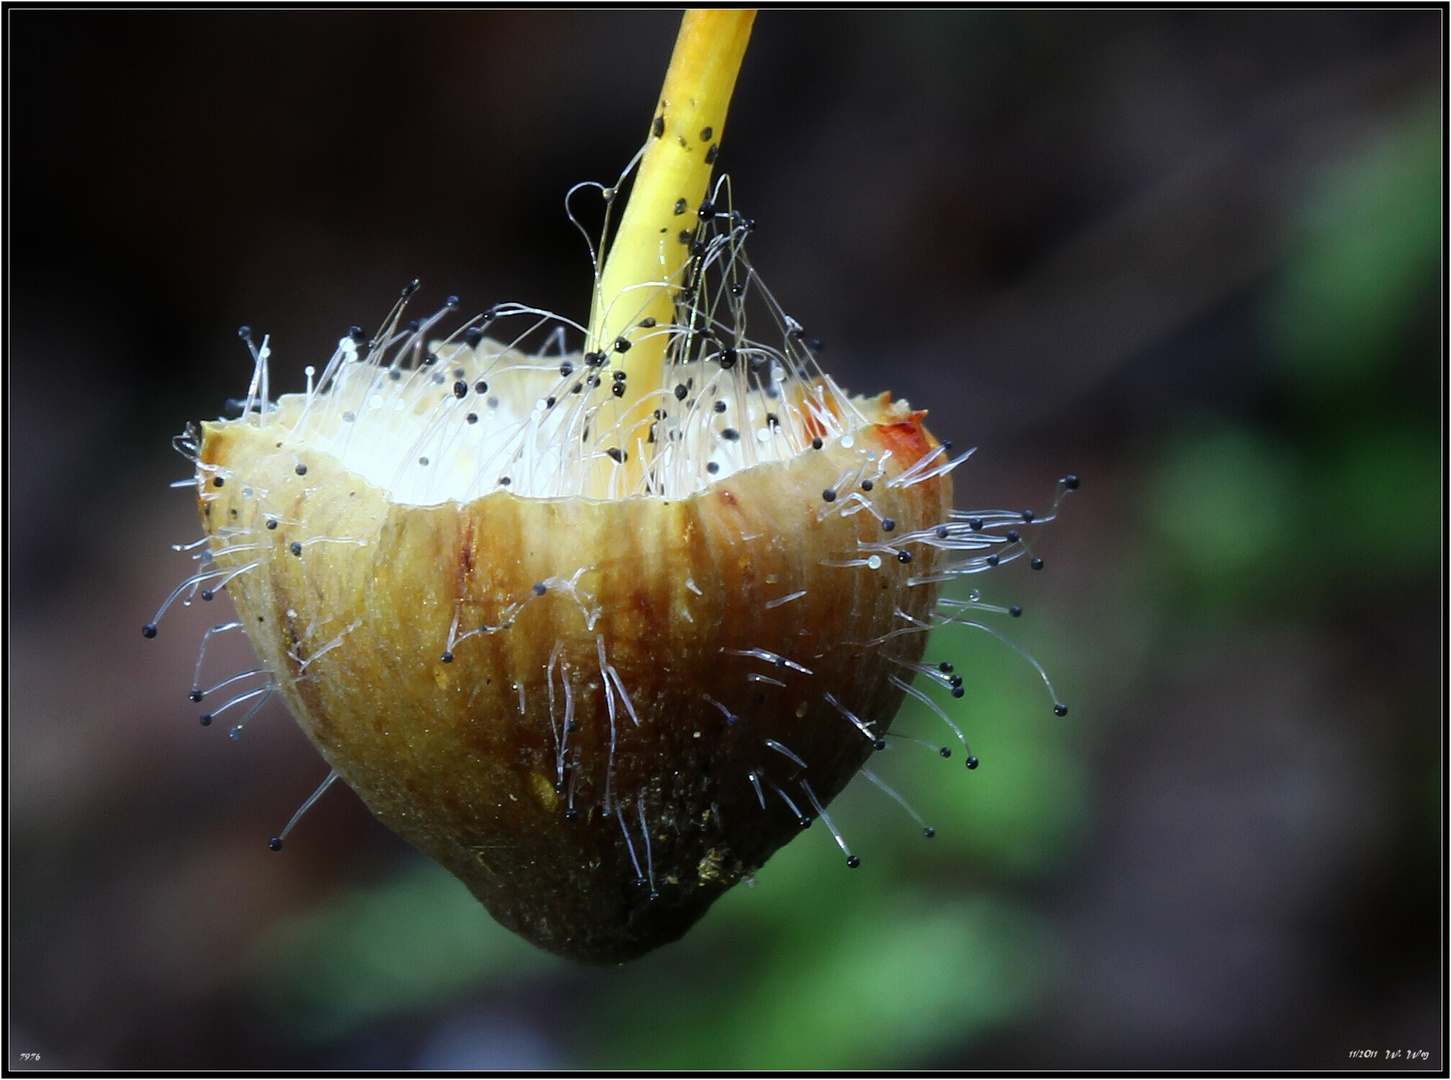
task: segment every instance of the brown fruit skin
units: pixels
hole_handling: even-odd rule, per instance
[[[872,741],[823,696],[827,693],[884,734],[903,697],[887,676],[905,673],[886,657],[919,661],[926,634],[884,636],[930,616],[941,586],[906,582],[932,573],[939,549],[918,542],[907,565],[883,552],[879,569],[822,565],[864,557],[857,543],[881,544],[946,520],[953,494],[948,475],[893,489],[888,481],[937,444],[914,414],[882,398],[850,450],[837,444],[734,474],[688,499],[530,499],[498,491],[466,505],[401,506],[323,453],[280,441],[287,428],[239,421],[205,424],[197,484],[204,523],[220,539],[219,565],[257,564],[228,585],[255,647],[312,742],[380,820],[464,881],[498,921],[546,950],[594,964],[622,963],[679,938],[725,890],[758,868],[802,828],[766,778],[783,788],[805,815],[816,816],[799,782],[805,779],[824,806],[872,753]],[[872,447],[893,452],[870,497],[878,513],[899,523],[890,534],[870,512],[844,515],[822,495]],[[600,640],[638,719],[614,693],[613,741],[600,660]],[[578,731],[566,734],[562,785],[559,751],[568,678]],[[456,615],[458,637],[485,624],[494,629],[456,641],[451,663],[442,662]],[[784,656],[812,674],[741,653],[753,648]],[[804,770],[765,742],[780,742],[808,765]],[[762,775],[764,811],[748,775]],[[733,726],[707,695],[740,719]]]

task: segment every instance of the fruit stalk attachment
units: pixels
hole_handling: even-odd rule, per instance
[[[645,397],[659,387],[679,296],[719,146],[728,108],[756,12],[751,9],[691,9],[684,16],[624,214],[597,281],[585,351],[614,354],[627,377],[628,390],[620,404],[631,414]]]

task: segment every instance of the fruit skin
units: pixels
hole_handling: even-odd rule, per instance
[[[873,751],[872,742],[825,694],[883,735],[902,699],[887,677],[922,656],[925,633],[888,634],[929,619],[941,586],[907,581],[931,574],[939,549],[908,541],[911,563],[882,553],[879,567],[824,565],[863,559],[860,544],[883,545],[946,520],[953,496],[949,475],[895,487],[890,481],[937,444],[916,414],[884,397],[862,405],[867,425],[790,459],[741,470],[685,499],[540,499],[498,491],[463,505],[402,506],[322,452],[287,440],[287,397],[272,418],[204,424],[198,475],[199,504],[220,567],[258,563],[228,585],[255,647],[308,736],[381,821],[463,880],[499,921],[544,949],[590,963],[619,964],[679,938],[726,889],[753,872],[802,828],[775,785],[806,815],[815,816],[801,781],[828,804]],[[824,490],[890,449],[869,497],[876,514],[823,498]],[[578,731],[563,730],[567,699]],[[884,533],[878,516],[896,519],[896,530]],[[766,742],[787,747],[805,769]],[[765,809],[749,777],[759,776]]]

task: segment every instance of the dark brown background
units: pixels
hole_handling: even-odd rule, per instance
[[[1059,959],[1032,994],[989,1025],[945,1030],[865,1065],[967,1067],[1343,1067],[1352,1048],[1426,1050],[1440,1068],[1439,359],[1439,192],[1394,167],[1405,130],[1440,132],[1442,12],[1394,11],[763,13],[746,60],[720,159],[757,228],[752,257],[784,306],[827,343],[822,364],[854,391],[891,390],[930,408],[936,433],[983,449],[958,476],[961,505],[1039,505],[1055,477],[1076,469],[1086,486],[1045,545],[1053,574],[1014,583],[1042,612],[1033,642],[1072,695],[1084,797],[1065,853],[1045,871],[963,884],[1047,925]],[[632,1067],[664,1027],[639,976],[559,967],[448,980],[428,998],[383,1005],[372,1021],[305,1038],[271,1000],[259,942],[285,921],[420,869],[345,791],[330,793],[279,859],[263,846],[321,774],[320,762],[275,707],[238,744],[198,727],[186,698],[197,631],[220,612],[181,612],[148,644],[136,632],[188,564],[165,546],[196,534],[167,437],[244,389],[251,365],[233,333],[243,321],[273,335],[274,379],[293,389],[350,323],[373,324],[408,278],[422,277],[426,305],[457,292],[470,312],[507,298],[582,316],[588,256],[563,214],[563,192],[579,179],[611,180],[641,140],[678,21],[674,12],[59,12],[8,10],[9,674],[9,1048],[55,1068]],[[708,1016],[770,989],[763,977],[711,982],[727,959],[681,952],[649,990],[700,1001]],[[1345,274],[1320,251],[1347,252],[1386,296],[1360,321],[1329,301]],[[1378,218],[1412,203],[1434,208],[1415,245],[1377,246]],[[729,1033],[700,1025],[692,1066],[731,1065]],[[215,670],[247,661],[234,642]]]

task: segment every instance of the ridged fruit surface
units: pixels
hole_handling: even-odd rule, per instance
[[[902,473],[937,445],[917,414],[883,399],[858,403],[866,424],[789,458],[741,469],[683,498],[533,498],[498,490],[469,501],[409,506],[341,465],[331,453],[283,437],[300,399],[282,398],[273,417],[204,424],[198,475],[200,506],[219,567],[250,567],[227,584],[260,657],[313,743],[380,820],[462,879],[499,921],[547,950],[594,963],[622,962],[681,936],[718,896],[769,858],[844,787],[888,728],[902,695],[888,677],[920,659],[926,635],[908,628],[928,622],[941,586],[929,580],[940,549],[911,536],[947,520],[953,495],[948,474],[903,482]],[[852,491],[832,489],[847,474]]]

